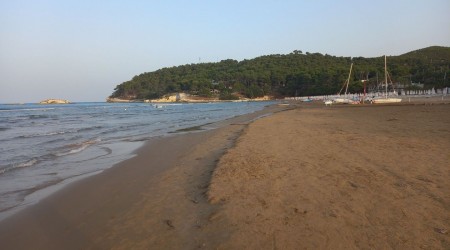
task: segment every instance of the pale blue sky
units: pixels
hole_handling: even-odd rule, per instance
[[[435,45],[450,46],[450,0],[444,0],[303,0],[292,1],[258,0],[233,0],[215,1],[211,0],[121,1],[107,0],[101,1],[65,0],[0,0],[0,103],[23,102],[35,102],[48,98],[61,98],[73,101],[103,101],[110,95],[117,84],[130,79],[135,75],[156,70],[160,68],[200,62],[214,62],[226,59],[242,60],[270,54],[285,54],[297,50],[341,56],[358,56],[371,57],[385,55],[399,55],[413,50]]]

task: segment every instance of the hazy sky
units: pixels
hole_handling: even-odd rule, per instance
[[[385,55],[398,55],[414,50],[434,45],[450,46],[450,0],[444,0],[286,0],[218,0],[164,0],[158,1],[144,0],[140,1],[126,0],[121,1],[107,0],[101,1],[85,0],[0,0],[0,103],[23,102],[35,102],[48,98],[61,98],[73,101],[104,101],[112,92],[115,86],[141,73],[154,71],[160,68],[200,62],[214,62],[226,59],[242,60],[270,54],[286,54],[296,50],[342,56],[358,56],[371,57]]]

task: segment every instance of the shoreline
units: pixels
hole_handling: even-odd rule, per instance
[[[29,115],[30,126],[26,129],[22,129],[24,136],[14,136],[15,128],[5,126],[6,132],[2,134],[2,139],[11,140],[11,154],[2,154],[2,161],[11,159],[14,154],[23,155],[23,160],[13,159],[17,164],[2,164],[0,171],[1,194],[0,201],[0,221],[21,209],[35,203],[55,190],[62,188],[68,183],[90,175],[93,170],[97,173],[133,156],[133,152],[147,140],[159,136],[172,136],[185,131],[176,131],[181,128],[197,125],[201,126],[205,129],[210,129],[211,123],[239,115],[244,112],[252,112],[256,109],[261,109],[271,103],[262,103],[254,105],[239,104],[233,105],[183,105],[169,106],[163,109],[155,109],[146,105],[133,104],[125,105],[103,104],[75,104],[74,108],[50,108],[49,112],[45,109],[40,109],[37,104],[32,107],[19,107],[25,114]],[[69,124],[66,120],[81,114],[77,110],[82,112],[93,113],[95,118],[86,122]],[[38,124],[48,124],[40,131],[34,131],[33,125],[35,113],[40,119]],[[21,116],[21,112],[6,112],[5,120],[14,119],[15,113]],[[16,146],[31,139],[31,144],[26,148],[21,148]],[[135,117],[129,121],[119,121],[129,115]],[[126,129],[121,126],[136,126],[136,129]],[[177,115],[178,110],[190,110]],[[214,109],[214,112],[203,112],[203,110]],[[141,112],[149,115],[139,117]],[[69,125],[57,125],[53,124],[67,124]],[[14,111],[16,107],[10,107]],[[102,119],[103,115],[108,118]],[[108,114],[112,115],[110,119]]]
[[[166,136],[152,138],[134,152],[136,156],[121,162],[97,174],[71,182],[37,203],[22,209],[0,221],[0,240],[7,249],[34,248],[56,249],[70,245],[77,249],[102,245],[102,243],[97,243],[96,230],[109,231],[105,224],[112,218],[121,217],[116,214],[124,216],[129,209],[142,200],[142,192],[152,188],[150,184],[159,185],[158,178],[178,167],[180,158],[187,158],[191,161],[190,165],[203,164],[211,171],[218,159],[238,136],[240,132],[247,124],[261,116],[276,112],[283,108],[272,105],[258,111],[244,115],[231,118],[211,124],[204,124],[209,128],[199,131],[180,132]],[[192,149],[206,143],[210,143],[211,147],[204,148],[195,159],[192,159]],[[67,228],[89,234],[89,239],[70,233]],[[197,198],[201,200],[201,196],[186,200],[191,204],[198,204]],[[198,185],[205,186],[208,180],[206,179]],[[29,229],[24,232],[23,227]],[[146,177],[150,180],[147,184]],[[30,239],[25,241],[19,239]],[[114,247],[111,245],[106,248]]]
[[[346,105],[327,107],[317,102],[307,104],[291,102],[289,106],[273,106],[254,113],[222,121],[218,128],[194,133],[184,133],[150,141],[137,151],[137,156],[120,163],[98,175],[80,181],[64,189],[25,211],[0,223],[0,242],[8,249],[34,248],[47,249],[191,249],[195,248],[220,249],[240,249],[245,248],[266,249],[329,248],[422,248],[445,249],[450,246],[448,235],[450,225],[448,191],[450,187],[446,150],[450,147],[449,104],[364,105],[352,106]]]

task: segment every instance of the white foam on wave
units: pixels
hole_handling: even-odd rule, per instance
[[[24,162],[16,164],[14,164],[10,167],[5,167],[7,168],[0,169],[0,174],[3,174],[12,170],[17,169],[23,168],[30,167],[38,163],[38,160],[36,159],[31,159],[31,160]]]
[[[15,168],[21,168],[28,167],[32,166],[38,162],[38,160],[37,159],[33,159],[31,160],[30,160],[26,162],[16,165]]]
[[[90,146],[97,143],[101,141],[101,138],[96,138],[98,139],[90,140],[80,143],[66,146],[72,149],[68,150],[67,150],[63,152],[59,152],[52,155],[58,157],[74,154],[81,152]],[[25,162],[14,164],[4,168],[0,168],[0,175],[13,170],[20,169],[33,166],[34,165],[45,159],[40,159],[46,157],[41,157],[38,159],[39,158],[34,158]]]
[[[101,139],[100,138],[96,138],[98,139],[90,140],[78,144],[68,145],[73,149],[64,152],[56,153],[55,155],[59,157],[78,153],[84,150],[90,146],[97,143],[101,141]]]

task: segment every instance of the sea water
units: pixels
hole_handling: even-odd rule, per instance
[[[100,172],[123,160],[132,157],[132,152],[143,144],[143,142],[153,137],[162,136],[188,128],[208,124],[236,116],[260,110],[271,103],[265,102],[231,102],[227,103],[169,104],[152,105],[145,103],[82,103],[58,105],[44,105],[34,104],[12,105],[0,104],[0,220],[18,208],[37,201],[41,196],[36,195],[68,181]]]

